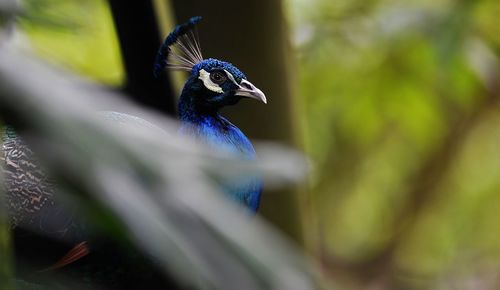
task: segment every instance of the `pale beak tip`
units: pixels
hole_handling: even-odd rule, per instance
[[[246,80],[242,80],[239,89],[237,89],[235,95],[251,98],[261,101],[265,104],[267,104],[267,99],[264,93],[259,89],[253,85],[253,84]]]
[[[253,93],[254,98],[258,100],[259,100],[265,104],[267,104],[267,99],[264,93],[260,90],[256,88],[255,87],[255,91]]]

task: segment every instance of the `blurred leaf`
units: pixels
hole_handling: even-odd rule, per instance
[[[78,6],[72,5],[70,1],[65,1],[63,2],[55,0],[22,0],[23,10],[21,21],[27,24],[42,27],[46,29],[71,31],[83,27],[84,19],[87,15],[88,11],[88,1],[80,1]],[[75,13],[74,9],[78,9],[81,13]]]
[[[80,192],[79,196],[87,207],[94,202],[110,210],[119,220],[124,232],[128,233],[128,238],[182,283],[200,289],[313,289],[308,267],[296,249],[258,218],[250,219],[222,197],[216,184],[209,176],[235,176],[243,174],[262,174],[266,180],[294,180],[302,175],[304,167],[300,158],[295,153],[274,149],[265,157],[267,162],[257,163],[242,162],[217,152],[207,152],[201,146],[176,135],[174,122],[134,107],[120,100],[118,96],[99,88],[76,79],[68,74],[52,70],[28,56],[4,48],[0,53],[0,89],[1,115],[10,123],[19,128],[53,175],[61,181],[61,194]],[[154,121],[152,126],[126,121],[112,122],[102,119],[96,111],[110,109],[128,112]]]
[[[85,76],[103,83],[116,86],[122,85],[124,81],[124,70],[121,58],[121,53],[109,5],[106,0],[92,0],[82,1],[70,0],[66,1],[42,0],[28,0],[23,3],[22,15],[18,19],[18,41],[22,40],[24,45],[28,46],[38,55],[45,59],[66,67]]]

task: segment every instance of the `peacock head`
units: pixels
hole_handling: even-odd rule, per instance
[[[186,83],[185,89],[190,91],[200,98],[200,102],[217,107],[236,104],[242,97],[252,98],[267,103],[266,97],[263,92],[246,79],[246,77],[240,70],[230,63],[211,58],[202,61],[193,66],[189,79]]]
[[[241,98],[252,98],[267,103],[267,100],[263,92],[246,79],[246,75],[231,63],[211,58],[203,59],[196,31],[194,26],[201,20],[201,16],[191,18],[188,22],[177,26],[166,38],[157,55],[154,70],[155,76],[158,76],[165,67],[172,69],[189,71],[190,75],[184,86],[183,95],[188,95],[193,98],[195,102],[201,105],[218,108],[228,105],[236,104]]]

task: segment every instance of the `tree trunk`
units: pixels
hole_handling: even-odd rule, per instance
[[[125,93],[139,103],[145,105],[162,112],[172,115],[175,113],[175,98],[173,94],[172,86],[168,78],[164,76],[158,79],[153,78],[153,68],[155,57],[161,42],[158,24],[153,4],[151,0],[139,1],[131,1],[109,0],[110,5],[112,12],[121,47],[121,51],[126,73]]]

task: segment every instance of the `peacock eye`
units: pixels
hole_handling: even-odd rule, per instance
[[[220,85],[220,84],[224,83],[227,79],[227,77],[225,73],[221,71],[215,71],[211,73],[210,72],[210,77],[211,81],[215,83]]]

